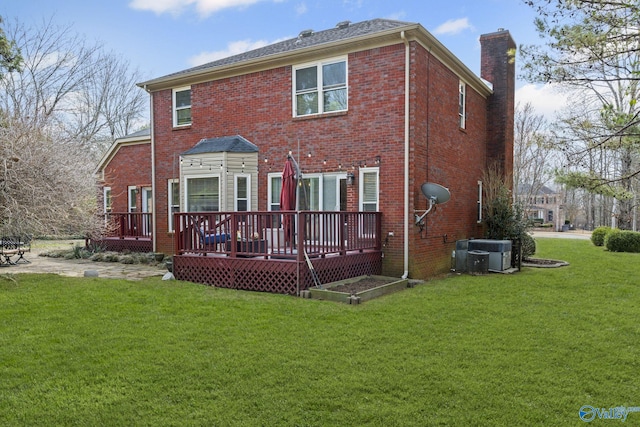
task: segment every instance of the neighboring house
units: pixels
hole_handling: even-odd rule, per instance
[[[536,220],[543,224],[552,224],[555,230],[560,231],[564,222],[566,213],[564,209],[563,202],[564,198],[563,194],[543,185],[536,189],[528,184],[521,184],[518,189],[518,199],[523,205],[526,217],[532,220]]]
[[[95,171],[101,190],[99,194],[99,202],[106,219],[110,220],[114,232],[124,238],[112,239],[103,239],[102,245],[111,250],[134,250],[149,251],[153,250],[151,238],[151,213],[153,209],[151,161],[151,132],[148,128],[117,139],[100,161]]]
[[[138,84],[151,95],[152,113],[151,156],[153,160],[154,250],[173,254],[176,276],[206,283],[226,282],[221,286],[240,287],[237,276],[253,269],[248,281],[286,281],[297,274],[296,288],[275,289],[290,294],[312,285],[300,247],[310,252],[322,283],[361,272],[424,279],[449,271],[456,240],[484,237],[480,214],[483,172],[488,164],[497,162],[508,177],[512,174],[515,67],[511,54],[516,46],[507,30],[481,36],[481,76],[476,75],[419,24],[377,19],[358,23],[342,22],[328,31],[303,31],[295,38]],[[197,246],[209,241],[202,233],[215,229],[217,245],[249,223],[259,235],[278,226],[281,237],[286,215],[263,216],[279,210],[283,168],[290,153],[296,161],[302,174],[298,210],[324,213],[293,217],[295,235],[300,239],[285,256],[294,256],[297,263],[274,266],[279,256],[265,256],[258,260],[236,260],[236,246],[226,248]],[[449,188],[451,200],[432,209],[419,225],[416,221],[430,206],[420,189],[426,181]],[[331,212],[359,213],[360,217],[345,214],[339,217],[345,228],[325,223]],[[353,265],[338,265],[327,245],[329,233],[342,262]],[[253,211],[247,215],[194,215],[202,211],[226,212]],[[360,238],[357,246],[350,245],[353,236]],[[271,237],[270,247],[281,245]],[[250,289],[275,290],[257,285]]]

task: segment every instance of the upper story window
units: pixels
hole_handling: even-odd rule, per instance
[[[294,67],[293,73],[294,99],[294,113],[295,117],[339,111],[346,111],[348,106],[347,79],[347,59],[337,59]]]
[[[189,125],[192,123],[191,108],[191,87],[183,87],[179,88],[173,89],[173,126],[175,127]]]
[[[466,128],[466,84],[461,81],[459,83],[459,126],[462,130]]]

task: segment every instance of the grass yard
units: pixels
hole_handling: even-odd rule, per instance
[[[583,425],[577,413],[583,404],[599,408],[640,406],[640,284],[640,254],[609,253],[585,240],[538,239],[538,256],[569,261],[572,265],[556,269],[526,269],[514,275],[460,276],[437,281],[354,306],[285,296],[218,289],[195,284],[151,279],[140,282],[95,278],[68,278],[46,275],[14,276],[15,281],[0,278],[0,425],[13,426],[198,426],[229,425],[370,426],[486,425],[490,426]],[[640,413],[630,413],[626,423],[640,425]]]

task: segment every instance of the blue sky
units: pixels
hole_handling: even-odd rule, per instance
[[[18,19],[22,23],[34,25],[51,18],[60,25],[68,25],[91,41],[100,41],[109,50],[116,52],[140,70],[145,79],[150,79],[281,40],[297,36],[300,31],[306,29],[321,30],[334,27],[338,22],[347,20],[355,22],[376,18],[386,18],[420,23],[466,64],[474,73],[479,74],[480,62],[479,35],[503,28],[509,30],[517,44],[540,43],[532,22],[536,14],[520,0],[405,0],[391,1],[369,0],[9,0],[0,5],[0,14],[6,20]],[[517,101],[533,101],[538,112],[547,114],[558,102],[547,88],[527,84],[519,79],[517,86]]]

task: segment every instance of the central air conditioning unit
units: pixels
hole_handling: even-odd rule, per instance
[[[468,241],[468,252],[473,250],[489,252],[489,270],[498,271],[503,271],[511,267],[512,240],[478,239]]]
[[[469,240],[466,239],[456,241],[456,248],[454,252],[455,262],[455,271],[461,273],[467,271],[467,262],[468,244]]]

